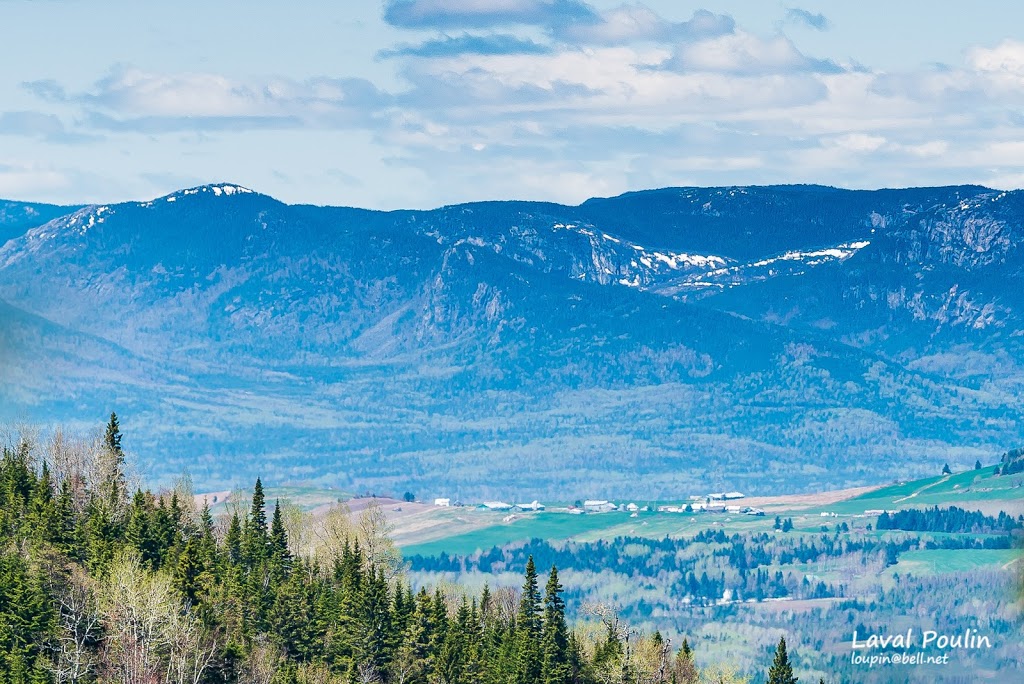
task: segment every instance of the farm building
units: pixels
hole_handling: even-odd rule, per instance
[[[588,512],[606,512],[616,510],[617,507],[615,503],[604,500],[586,500],[584,503],[584,510]]]
[[[540,503],[535,499],[532,503],[520,503],[515,505],[515,509],[516,508],[522,511],[541,511],[545,509],[545,505]]]
[[[449,507],[451,504],[450,498],[435,498],[434,503],[435,506],[445,507]]]

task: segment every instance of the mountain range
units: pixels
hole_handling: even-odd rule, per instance
[[[586,201],[577,206],[529,202],[481,202],[429,210],[378,211],[285,204],[237,185],[222,183],[183,190],[151,201],[72,207],[0,201],[0,417],[45,425],[98,426],[115,409],[126,433],[125,445],[157,479],[169,480],[186,468],[204,489],[245,485],[259,474],[276,483],[305,483],[350,491],[480,498],[676,497],[722,487],[755,493],[835,488],[935,473],[947,462],[954,468],[990,461],[1024,437],[1019,399],[1024,382],[1024,194],[971,186],[854,191],[817,186],[666,188]]]

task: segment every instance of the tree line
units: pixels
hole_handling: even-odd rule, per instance
[[[610,606],[591,606],[590,620],[570,626],[557,566],[551,563],[544,586],[533,556],[525,558],[521,591],[503,587],[472,594],[457,587],[414,588],[407,580],[380,510],[372,507],[355,519],[342,509],[333,510],[310,529],[294,525],[285,506],[269,505],[259,478],[247,506],[236,505],[224,517],[215,517],[208,504],[198,507],[187,483],[160,494],[134,487],[125,462],[117,416],[112,414],[104,435],[85,454],[57,438],[41,460],[26,439],[2,451],[0,477],[0,684],[338,684],[352,682],[390,684],[677,684],[750,681],[725,664],[698,668],[688,640],[675,647],[656,630],[646,634],[632,628]],[[770,683],[795,681],[784,641],[778,643]]]
[[[883,512],[878,517],[876,528],[880,530],[896,530],[953,533],[992,534],[1006,534],[1024,527],[1021,519],[1016,519],[1001,510],[997,516],[989,516],[977,511],[968,511],[955,506],[942,508],[935,506],[927,509],[903,509],[893,512]]]
[[[1024,447],[1011,450],[1003,454],[995,469],[994,474],[999,475],[1009,475],[1024,472]]]

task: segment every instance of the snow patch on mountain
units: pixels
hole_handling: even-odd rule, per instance
[[[674,280],[658,290],[662,294],[673,296],[682,296],[719,291],[781,276],[797,276],[805,274],[807,269],[846,260],[870,245],[871,241],[863,240],[845,243],[831,247],[807,251],[792,250],[776,256],[747,263],[736,264],[692,274]]]

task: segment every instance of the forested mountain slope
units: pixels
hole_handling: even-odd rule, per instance
[[[151,440],[134,445],[138,456],[166,479],[185,467],[209,486],[229,486],[259,470],[277,481],[302,481],[378,491],[431,490],[462,497],[501,497],[674,494],[711,486],[763,492],[780,487],[818,489],[931,472],[941,462],[967,464],[1024,435],[1016,399],[1021,389],[1022,193],[1001,193],[974,186],[850,192],[815,186],[662,189],[588,201],[577,207],[525,202],[484,202],[425,211],[376,212],[356,209],[287,205],[236,185],[220,184],[184,190],[152,201],[75,209],[45,223],[5,223],[16,235],[0,248],[1,351],[5,360],[4,412],[9,419],[89,421],[100,404],[146,426]]]

